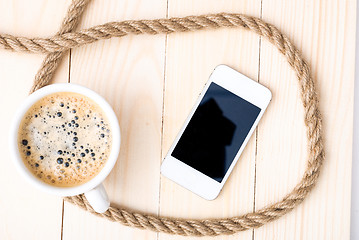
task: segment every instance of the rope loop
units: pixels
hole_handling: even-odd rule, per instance
[[[222,28],[231,28],[240,27],[252,31],[265,38],[275,46],[285,57],[295,72],[297,77],[304,109],[304,120],[307,130],[308,145],[307,149],[308,153],[307,168],[301,180],[293,190],[280,201],[257,211],[230,218],[216,219],[181,219],[151,215],[112,206],[103,214],[96,213],[83,195],[68,197],[64,199],[95,215],[132,227],[171,234],[190,236],[209,236],[233,234],[237,232],[259,227],[284,215],[301,203],[312,189],[317,181],[321,167],[325,157],[323,146],[322,121],[319,109],[319,103],[315,88],[314,82],[311,76],[309,67],[291,41],[274,26],[258,18],[242,14],[228,13],[211,14],[178,18],[113,22],[107,23],[78,31],[72,32],[79,20],[81,15],[89,0],[73,0],[71,5],[58,33],[50,38],[31,38],[19,37],[0,33],[0,47],[8,50],[47,54],[36,76],[31,92],[33,92],[49,83],[60,61],[64,51],[100,40],[116,37],[122,37],[133,34],[165,34]]]

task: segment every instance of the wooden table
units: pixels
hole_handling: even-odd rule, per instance
[[[280,199],[291,190],[300,179],[305,168],[306,156],[306,138],[303,120],[303,108],[300,100],[296,77],[283,56],[266,40],[244,29],[222,29],[213,31],[153,36],[132,36],[102,41],[72,50],[66,56],[56,74],[53,82],[69,82],[84,85],[96,91],[106,98],[116,111],[122,130],[121,152],[116,166],[105,182],[112,203],[142,211],[166,216],[189,217],[193,218],[234,216],[261,208]],[[110,21],[130,19],[148,19],[221,12],[221,11],[243,13],[259,17],[275,25],[288,36],[300,50],[312,69],[320,99],[320,105],[324,120],[326,159],[318,184],[308,198],[295,210],[278,220],[258,229],[229,236],[209,239],[349,239],[353,106],[356,0],[303,0],[230,0],[224,1],[212,0],[194,1],[190,0],[108,1],[93,0],[86,10],[79,28],[84,28]],[[220,195],[215,201],[206,201],[160,175],[160,165],[163,158],[207,79],[217,64],[227,64],[271,89],[273,100]],[[0,239],[185,239],[180,237],[134,229],[96,217],[79,209],[57,197],[40,192],[21,179],[11,163],[7,142],[7,131],[16,108],[27,95],[44,55],[17,53],[0,50],[0,100],[1,106],[0,135],[1,157],[0,178]],[[45,37],[56,33],[70,1],[24,0],[0,0],[0,32],[31,37]]]

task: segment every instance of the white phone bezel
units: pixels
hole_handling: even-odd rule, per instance
[[[212,200],[216,198],[223,187],[245,147],[263,114],[269,103],[272,97],[272,95],[269,89],[229,67],[225,65],[219,65],[214,70],[200,95],[169,150],[161,166],[161,173],[168,178],[198,195],[208,200]],[[261,110],[256,120],[252,126],[242,145],[225,175],[222,181],[218,182],[170,155],[173,151],[193,115],[209,86],[213,82],[260,108]]]

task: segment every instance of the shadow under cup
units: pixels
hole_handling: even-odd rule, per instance
[[[18,110],[14,118],[10,131],[9,141],[13,162],[23,177],[34,186],[46,192],[61,196],[72,196],[90,191],[101,185],[103,181],[108,175],[114,166],[118,157],[120,146],[120,127],[116,116],[110,105],[100,95],[89,89],[79,85],[68,83],[62,84],[54,84],[41,89],[28,96]],[[52,149],[52,157],[41,155],[41,150],[32,149],[34,146],[27,150],[29,143],[26,139],[19,139],[19,134],[22,130],[23,119],[26,117],[28,111],[40,101],[50,96],[55,96],[56,94],[60,95],[64,94],[81,96],[82,95],[94,102],[104,114],[107,121],[107,129],[111,131],[112,135],[112,142],[109,148],[107,159],[103,163],[102,169],[96,174],[82,183],[75,184],[74,186],[56,186],[53,184],[49,184],[34,175],[29,168],[29,164],[25,164],[23,158],[25,156],[38,153],[38,158],[43,158],[48,157],[47,162],[59,170],[69,169],[74,166],[80,166],[79,162],[91,160],[88,158],[81,157],[83,153],[95,158],[96,149],[87,149],[85,142],[80,143],[79,133],[74,134],[76,127],[88,127],[79,125],[74,119],[67,121],[66,117],[68,118],[76,116],[78,121],[79,116],[71,112],[76,110],[66,106],[59,107],[65,110],[53,113],[50,108],[48,116],[41,116],[42,120],[40,116],[36,116],[38,122],[45,121],[49,121],[49,126],[53,127],[55,132],[60,130],[70,134],[72,139],[71,146],[67,145],[67,150],[63,149],[55,150],[59,153],[54,153],[55,149]],[[52,133],[46,132],[36,132],[34,136],[38,135],[38,141],[42,141],[44,135]],[[65,122],[60,125],[56,124],[57,130],[53,125],[51,120],[58,121],[55,123],[60,123],[62,118]],[[86,133],[86,129],[80,129],[83,137],[88,137]],[[57,146],[55,141],[49,148]],[[101,138],[100,129],[97,134]],[[64,139],[58,139],[59,143]],[[53,137],[57,134],[52,132]],[[104,125],[98,128],[105,128]],[[62,126],[66,122],[67,126]],[[78,109],[84,111],[87,109]],[[104,189],[101,189],[103,195]],[[93,207],[94,207],[90,200],[88,199]],[[35,162],[31,165],[34,167]],[[31,125],[27,130],[31,129]],[[39,167],[37,163],[35,167]],[[41,176],[46,178],[48,176]]]

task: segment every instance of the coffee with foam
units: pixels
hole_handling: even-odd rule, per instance
[[[52,93],[44,97],[35,103],[27,112],[24,116],[21,122],[18,133],[18,145],[21,157],[25,165],[37,178],[46,183],[54,186],[63,187],[71,187],[80,185],[89,181],[97,175],[103,168],[110,154],[112,141],[112,134],[109,123],[103,110],[91,99],[81,94],[69,92]]]

